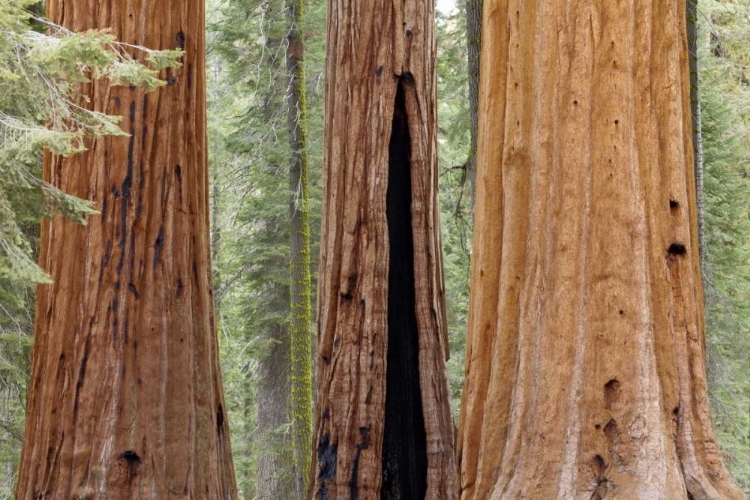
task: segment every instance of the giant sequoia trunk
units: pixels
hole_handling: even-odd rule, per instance
[[[445,365],[447,347],[437,194],[434,13],[432,2],[409,0],[400,3],[381,0],[330,0],[326,95],[325,186],[319,279],[317,400],[314,429],[313,497],[320,499],[454,499],[456,492],[453,453],[453,430]]]
[[[703,310],[696,230],[696,210],[684,0],[638,0],[634,2],[486,0],[484,15],[476,217],[465,387],[458,441],[461,499],[742,499],[724,469],[713,432],[706,389]]]
[[[236,498],[233,469],[215,337],[209,251],[208,184],[206,157],[204,65],[204,12],[202,0],[114,1],[49,0],[49,18],[71,30],[110,28],[122,42],[166,49],[184,47],[184,66],[167,74],[169,85],[151,94],[98,82],[84,89],[93,109],[124,116],[122,124],[130,138],[101,138],[89,144],[90,152],[70,158],[45,156],[44,178],[66,192],[94,201],[101,214],[89,218],[87,227],[61,219],[43,223],[40,263],[54,279],[54,284],[39,287],[35,340],[25,433],[17,495],[18,499],[75,498],[213,499]]]

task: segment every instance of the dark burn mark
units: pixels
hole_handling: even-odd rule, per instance
[[[686,247],[683,243],[677,242],[673,242],[668,249],[668,253],[671,255],[685,255],[687,251]]]
[[[606,467],[606,464],[604,459],[601,455],[597,454],[593,459],[595,470],[598,476],[602,475]]]
[[[138,469],[142,462],[141,458],[135,451],[131,450],[126,450],[120,454],[120,459],[127,465],[128,471],[128,475],[129,479],[131,479],[138,474]]]
[[[127,168],[126,175],[121,186],[122,197],[120,203],[121,207],[120,218],[120,237],[119,246],[122,250],[120,254],[120,258],[116,270],[118,274],[122,271],[125,255],[125,247],[127,239],[127,216],[128,206],[131,195],[135,142],[135,128],[134,130],[136,103],[132,101],[129,108],[130,112],[129,118],[131,125],[131,130],[128,147],[127,156]]]
[[[406,37],[409,38],[412,36],[412,30],[408,29],[406,31]]]
[[[160,201],[160,207],[162,211],[163,217],[165,213],[164,206],[165,208],[166,190],[166,184],[167,172],[166,167],[163,167],[161,182]]]
[[[411,206],[412,197],[411,174],[411,144],[405,98],[405,86],[414,82],[411,73],[404,73],[398,82],[389,148],[389,167],[386,206],[389,243],[388,310],[388,336],[385,416],[382,457],[382,476],[381,499],[390,500],[425,497],[427,479],[426,435],[419,382],[419,344],[415,305],[413,241]]]
[[[114,103],[116,108],[119,108],[121,105],[121,101],[120,97],[114,97]]]
[[[139,295],[138,291],[136,287],[133,283],[129,283],[128,285],[128,289],[134,296],[137,301],[139,299]]]
[[[83,387],[86,373],[87,363],[91,342],[91,337],[89,333],[86,339],[78,375],[74,400],[74,425],[77,421],[77,417],[81,391]]]
[[[217,432],[220,436],[224,431],[224,419],[223,406],[219,405],[216,414],[216,418]]]
[[[185,40],[186,40],[184,32],[180,29],[176,34],[177,48],[183,50],[184,50],[185,46]]]
[[[141,463],[141,457],[139,457],[137,453],[132,450],[125,450],[127,451],[123,451],[120,455],[120,458],[129,462],[132,462]]]
[[[361,452],[369,447],[370,441],[370,427],[359,427],[360,437],[360,441],[355,446],[356,450],[353,460],[352,472],[349,483],[350,491],[350,500],[357,500],[358,492],[358,469]]]
[[[407,72],[402,73],[400,76],[400,82],[402,82],[405,84],[410,85],[414,85],[415,81],[414,77],[412,73],[407,71]]]
[[[380,65],[376,68],[375,73],[375,75],[379,77],[382,75],[383,71],[383,67],[384,66]]]
[[[191,90],[192,82],[192,63],[188,63],[187,67],[186,80],[187,88]]]
[[[161,249],[162,251],[163,246],[164,230],[163,225],[160,225],[159,231],[156,239],[154,243],[154,256],[153,265],[155,269],[160,259]]]
[[[322,480],[319,491],[321,500],[328,500],[327,483],[331,482],[335,477],[337,464],[337,445],[331,445],[329,435],[325,434],[318,443],[317,451],[318,465],[318,477]]]
[[[176,164],[174,170],[176,179],[179,186],[177,187],[177,191],[179,195],[179,202],[181,206],[183,202],[182,197],[182,180],[181,173],[182,169],[180,165]]]
[[[174,76],[169,76],[166,80],[167,86],[172,86],[177,82],[177,78]]]

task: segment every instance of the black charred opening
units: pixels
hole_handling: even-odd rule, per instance
[[[685,245],[679,242],[674,242],[676,243],[672,243],[668,249],[668,253],[671,255],[685,255],[687,251]]]
[[[390,247],[389,256],[388,299],[388,345],[386,375],[386,401],[383,446],[381,500],[407,499],[425,499],[427,466],[426,439],[419,376],[419,344],[415,305],[413,236],[411,210],[412,193],[411,178],[411,144],[406,111],[403,78],[398,83],[389,149],[389,171],[386,206]]]

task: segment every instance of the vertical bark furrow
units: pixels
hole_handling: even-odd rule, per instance
[[[424,419],[422,408],[419,371],[419,343],[415,303],[413,241],[411,209],[411,147],[403,86],[404,82],[399,82],[396,95],[392,130],[389,147],[389,165],[386,207],[389,241],[388,314],[388,340],[386,376],[385,422],[384,427],[381,499],[394,500],[405,498],[421,499],[425,497],[427,464]]]

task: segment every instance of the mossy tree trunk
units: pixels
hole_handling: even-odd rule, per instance
[[[291,273],[290,290],[291,308],[290,333],[291,355],[291,409],[293,469],[296,499],[301,500],[305,497],[310,468],[310,456],[309,451],[312,441],[312,359],[310,245],[308,166],[306,150],[306,101],[304,53],[304,45],[300,25],[304,11],[304,0],[286,0],[286,13],[288,21],[286,60],[289,83],[287,89],[288,123],[291,162],[289,171],[291,238]]]
[[[743,499],[722,464],[712,425],[706,386],[703,299],[699,264],[685,8],[685,0],[639,0],[632,2],[486,0],[484,11],[474,252],[465,384],[458,439],[461,498],[630,499]]]
[[[317,402],[315,412],[312,498],[323,499],[450,499],[456,496],[453,450],[453,429],[445,364],[447,344],[437,188],[434,8],[432,1],[329,0],[326,86],[325,185],[318,296]]]
[[[204,37],[204,6],[201,0],[148,2],[137,0],[89,2],[78,0],[50,0],[47,4],[50,19],[73,31],[108,27],[120,41],[160,49],[185,48],[184,66],[161,75],[171,83],[149,94],[99,81],[82,89],[96,111],[125,115],[121,125],[131,137],[106,137],[92,141],[86,153],[69,158],[46,155],[44,162],[44,179],[64,191],[93,201],[100,211],[83,226],[60,218],[43,223],[40,261],[55,283],[39,287],[31,378],[17,498],[133,498],[160,499],[180,497],[200,499],[237,498],[219,365],[211,281],[208,175],[206,157]]]

